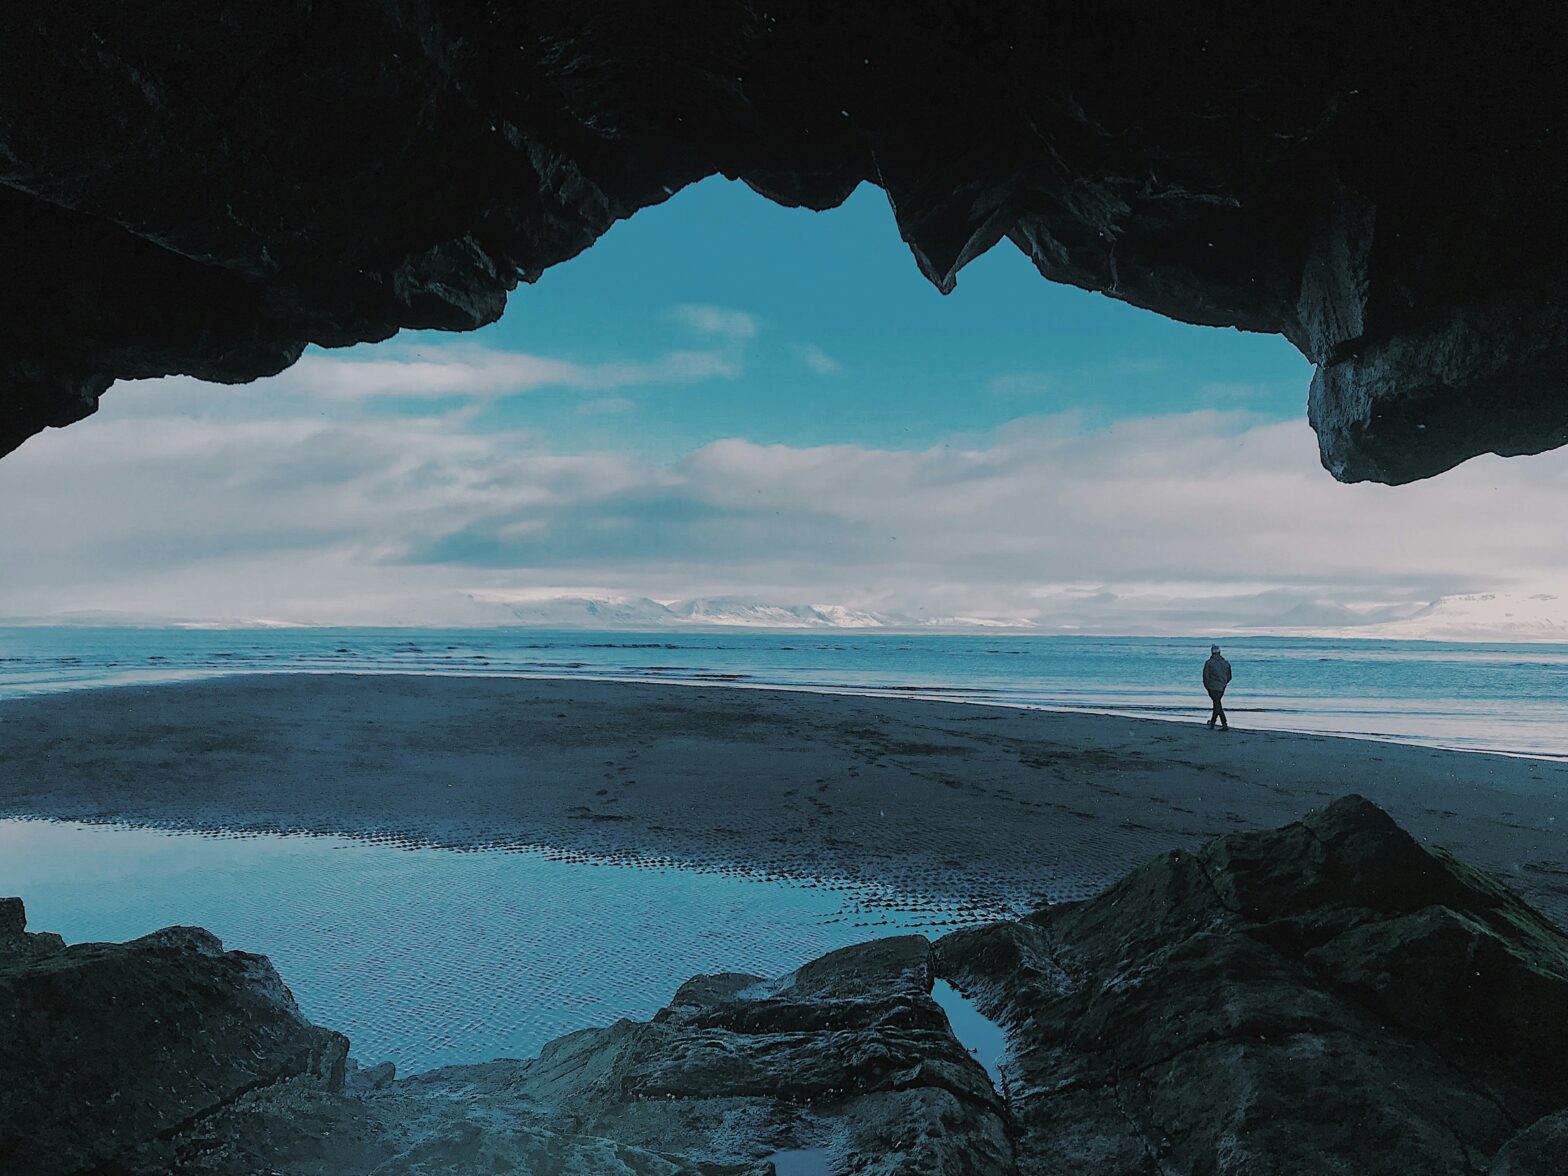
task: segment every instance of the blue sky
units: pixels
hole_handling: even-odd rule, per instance
[[[179,377],[115,384],[93,418],[34,438],[0,464],[0,551],[13,553],[0,580],[0,618],[92,611],[171,619],[420,624],[505,623],[519,604],[582,595],[672,599],[736,595],[783,604],[829,604],[918,615],[1028,621],[1043,632],[1208,633],[1385,622],[1458,592],[1568,597],[1568,451],[1527,459],[1479,458],[1442,477],[1404,488],[1339,485],[1320,468],[1304,409],[1310,366],[1281,338],[1188,326],[1042,279],[1006,241],[965,269],[946,298],[921,279],[880,192],[867,186],[830,213],[782,209],[735,185],[709,180],[616,227],[592,249],[516,293],[502,322],[469,336],[409,332],[380,345],[311,352],[281,376],[231,388]]]
[[[1203,406],[1244,409],[1272,420],[1301,416],[1311,367],[1280,337],[1191,327],[1088,292],[1043,281],[1021,253],[1004,243],[963,270],[956,291],[944,297],[919,276],[880,190],[863,184],[841,208],[822,213],[773,206],[739,185],[715,177],[619,224],[588,252],[515,293],[501,322],[469,338],[486,346],[555,356],[581,363],[608,363],[706,342],[671,317],[671,307],[698,305],[739,309],[755,323],[742,378],[697,381],[641,395],[617,394],[619,412],[583,412],[583,395],[568,389],[544,389],[494,404],[487,418],[500,426],[546,429],[564,447],[623,449],[665,459],[719,438],[743,436],[763,444],[921,447],[1028,415],[1081,411],[1086,427],[1125,417]],[[450,335],[405,333],[402,342],[442,348]]]

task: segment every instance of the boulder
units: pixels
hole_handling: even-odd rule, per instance
[[[183,1172],[236,1174],[270,1166],[291,1172],[429,1173],[473,1170],[655,1176],[771,1176],[773,1153],[822,1149],[832,1163],[868,1174],[919,1173],[958,1176],[1013,1172],[1012,1152],[1000,1100],[984,1072],[952,1035],[941,1008],[931,1000],[930,945],[914,936],[859,945],[830,954],[779,980],[736,974],[695,977],[652,1020],[584,1030],[549,1043],[537,1059],[444,1068],[371,1088],[357,1080],[349,1097],[264,1091],[182,1137]]]
[[[0,1171],[45,1175],[89,1169],[166,1171],[172,1161],[166,1142],[249,1093],[286,1085],[332,1093],[341,1088],[348,1043],[344,1036],[307,1023],[278,974],[264,957],[224,950],[218,939],[200,928],[171,927],[128,943],[65,945],[58,935],[27,934],[21,900],[6,899],[0,910]]]
[[[935,944],[937,969],[1007,1027],[1012,1054],[1004,1066],[1021,1170],[1044,1173],[1291,1173],[1430,1174],[1476,1171],[1524,1124],[1568,1103],[1568,937],[1489,877],[1414,841],[1373,804],[1350,796],[1281,830],[1222,836],[1196,853],[1173,853],[1140,868],[1091,901],[1047,908],[1023,921],[954,933]]]

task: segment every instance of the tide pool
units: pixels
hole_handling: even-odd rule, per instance
[[[233,948],[269,956],[311,1021],[347,1034],[361,1063],[396,1062],[400,1073],[503,1057],[530,1058],[548,1041],[573,1030],[653,1015],[692,974],[733,970],[776,977],[827,951],[877,936],[929,930],[933,936],[979,916],[843,883],[812,884],[670,866],[636,866],[532,850],[464,851],[302,835],[211,835],[15,819],[0,821],[0,894],[24,898],[30,931],[58,931],[70,942],[126,940],[172,924],[204,926]]]

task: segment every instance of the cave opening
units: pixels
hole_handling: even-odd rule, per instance
[[[0,19],[0,545],[0,1170],[156,1173],[538,1171],[784,1176],[852,1171],[1559,1173],[1568,1144],[1568,733],[1560,688],[1568,676],[1568,417],[1563,145],[1568,11],[1362,10],[1350,24],[1298,5],[1235,14],[964,0],[807,4],[393,1],[111,5],[85,0]]]
[[[1300,410],[1312,369],[1283,338],[1187,324],[1040,277],[1008,241],[973,260],[946,296],[919,276],[880,189],[864,184],[829,212],[782,208],[735,183],[711,177],[615,226],[588,251],[516,290],[501,320],[472,334],[405,331],[385,343],[312,351],[279,376],[227,387],[180,377],[118,383],[95,418],[38,436],[0,465],[0,491],[29,505],[0,522],[7,540],[32,553],[8,583],[7,615],[134,617],[214,623],[574,623],[607,610],[653,622],[673,603],[709,618],[777,609],[905,624],[998,623],[1045,633],[1280,631],[1402,636],[1553,624],[1555,566],[1541,555],[1530,524],[1561,477],[1559,459],[1477,459],[1442,480],[1401,491],[1339,486],[1322,470]],[[1441,533],[1423,524],[1439,510],[1449,522]]]

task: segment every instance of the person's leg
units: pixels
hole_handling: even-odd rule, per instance
[[[1224,710],[1222,702],[1223,696],[1223,691],[1214,694],[1214,704],[1215,712],[1223,730],[1228,730],[1228,719]]]
[[[1209,690],[1208,692],[1211,698],[1212,706],[1211,715],[1206,725],[1212,729],[1217,721],[1222,717],[1222,711],[1220,703],[1221,696],[1217,691]]]

